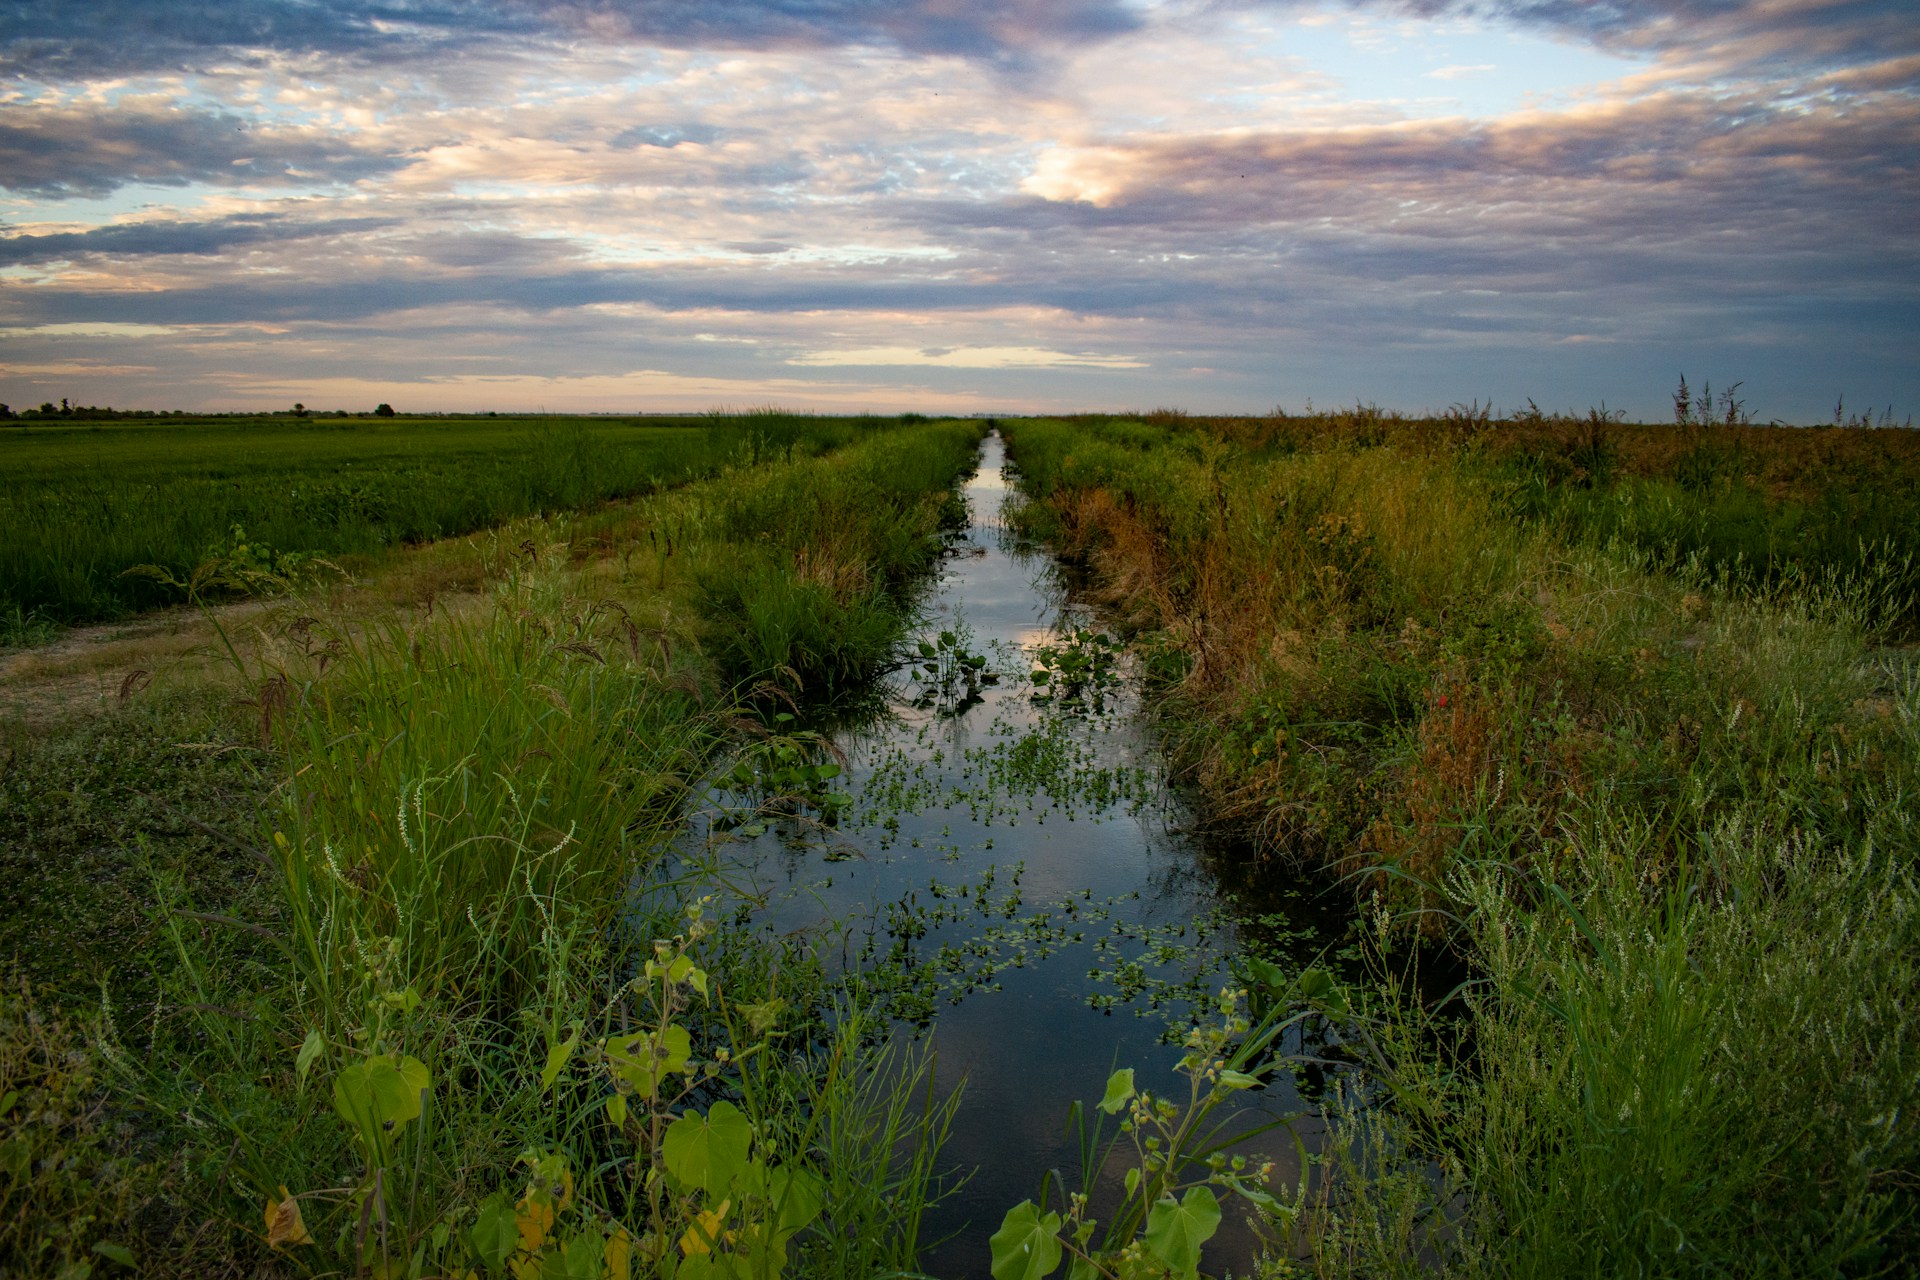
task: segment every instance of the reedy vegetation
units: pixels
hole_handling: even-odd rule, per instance
[[[1010,445],[1029,497],[1023,524],[1084,559],[1157,680],[1162,730],[1212,818],[1256,833],[1260,856],[1346,874],[1379,918],[1383,1016],[1355,1034],[1373,1082],[1342,1115],[1299,1233],[1319,1274],[1873,1274],[1912,1254],[1920,1153],[1920,1047],[1907,1006],[1920,985],[1920,907],[1914,875],[1920,777],[1920,683],[1908,652],[1878,646],[1913,623],[1914,443],[1908,433],[1639,427],[1467,415],[1414,423],[1365,411],[1313,419],[1032,421],[1009,424]],[[1439,1013],[1422,1009],[1406,976],[1422,937],[1463,954],[1474,979]],[[1883,507],[1862,527],[1846,493],[1865,487]]]
[[[979,431],[969,423],[854,430],[845,448],[809,458],[822,433],[792,422],[793,457],[764,421],[760,447],[715,478],[618,509],[509,526],[476,539],[485,590],[358,625],[299,600],[268,633],[229,649],[247,700],[236,712],[162,691],[129,707],[119,731],[151,744],[152,811],[171,815],[166,772],[189,746],[256,763],[237,779],[261,804],[257,827],[229,832],[258,875],[237,888],[193,865],[120,854],[117,879],[153,875],[154,925],[124,959],[151,974],[104,973],[99,1016],[24,990],[5,1009],[7,1217],[0,1229],[4,1266],[51,1275],[113,1265],[95,1242],[127,1248],[152,1273],[248,1274],[264,1262],[295,1271],[433,1276],[514,1265],[591,1277],[662,1272],[769,1275],[910,1267],[947,1105],[915,1091],[925,1072],[888,1063],[854,1008],[831,1020],[832,988],[802,939],[778,946],[680,910],[703,874],[663,858],[701,779],[739,739],[733,689],[763,687],[817,695],[864,674],[897,646],[914,578],[933,562]],[[87,763],[55,744],[20,746],[5,767],[21,807],[6,819],[10,843],[68,815],[56,783]],[[737,1161],[696,1167],[665,1144],[672,1102],[742,1140]],[[7,939],[16,955],[52,940],[54,920]],[[634,1035],[649,1029],[666,1060],[638,1069]]]

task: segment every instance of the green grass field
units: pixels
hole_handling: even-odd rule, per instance
[[[533,418],[224,418],[9,425],[0,430],[0,624],[21,633],[32,619],[60,623],[91,621],[181,600],[183,592],[149,576],[125,576],[130,567],[156,564],[182,581],[211,558],[272,572],[312,555],[356,563],[392,547],[472,532],[531,514],[578,509],[711,474],[726,462],[813,455],[855,439],[872,426],[861,420],[759,415],[670,419]]]

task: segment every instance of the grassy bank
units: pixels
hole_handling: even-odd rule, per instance
[[[872,432],[875,421],[766,414],[669,419],[541,418],[230,418],[33,424],[0,430],[0,628],[0,643],[19,642],[35,622],[83,622],[184,599],[185,590],[150,574],[126,575],[135,566],[156,566],[182,582],[211,565],[202,593],[212,598],[261,574],[324,571],[311,560],[319,556],[363,570],[388,549],[489,528],[529,515],[573,510],[713,474],[725,464],[816,456]]]
[[[109,714],[18,746],[3,765],[0,845],[9,864],[5,948],[21,972],[0,1010],[5,1195],[0,1269],[27,1274],[106,1274],[128,1259],[144,1274],[580,1275],[865,1274],[911,1266],[945,1108],[910,1065],[891,1064],[800,940],[767,940],[701,908],[703,868],[666,853],[707,772],[727,756],[816,751],[773,713],[779,704],[856,687],[891,651],[955,511],[951,483],[972,463],[977,428],[956,423],[871,430],[824,457],[780,451],[629,506],[509,525],[473,540],[479,587],[380,614],[313,596],[268,617],[220,684],[140,690]]]
[[[1911,1256],[1920,1158],[1920,1046],[1903,1011],[1920,976],[1913,796],[1920,773],[1920,685],[1908,654],[1885,646],[1912,625],[1913,444],[1906,433],[1631,427],[1605,422],[1392,421],[1367,413],[1312,419],[1021,422],[1007,432],[1028,493],[1025,525],[1086,562],[1156,682],[1163,732],[1214,820],[1255,834],[1260,858],[1344,874],[1377,920],[1384,1002],[1349,1038],[1394,1105],[1349,1109],[1296,1235],[1320,1274],[1876,1274]],[[1419,1009],[1405,971],[1436,946],[1462,954],[1473,978],[1440,1017]]]

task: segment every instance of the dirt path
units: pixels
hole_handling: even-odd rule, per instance
[[[109,623],[75,628],[42,645],[0,651],[0,739],[37,731],[80,716],[96,713],[135,695],[158,677],[194,681],[210,678],[227,659],[220,629],[238,640],[253,636],[285,608],[284,602],[248,600],[204,610],[186,607],[163,610]]]

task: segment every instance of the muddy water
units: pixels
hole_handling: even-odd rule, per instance
[[[934,1211],[926,1239],[952,1235],[922,1262],[936,1276],[986,1276],[989,1236],[1009,1207],[1036,1193],[1047,1169],[1077,1177],[1064,1127],[1070,1102],[1096,1100],[1115,1066],[1134,1066],[1141,1087],[1185,1097],[1185,1082],[1172,1071],[1180,1053],[1162,1042],[1169,1024],[1190,1025],[1191,993],[1217,990],[1227,976],[1222,957],[1244,945],[1305,960],[1334,944],[1327,907],[1284,894],[1253,903],[1226,892],[1212,868],[1221,860],[1188,832],[1191,816],[1168,786],[1124,656],[1103,688],[1069,698],[1029,680],[1037,650],[1099,625],[1065,590],[1059,566],[1006,537],[1000,511],[1009,491],[999,435],[984,442],[978,471],[964,489],[972,515],[928,601],[930,642],[947,629],[998,681],[946,684],[911,669],[890,678],[886,712],[838,736],[850,805],[832,828],[801,820],[730,840],[729,851],[766,897],[760,920],[773,929],[839,929],[845,948],[899,977],[925,1001],[940,1088],[965,1087],[945,1157],[947,1165],[978,1172]],[[1243,1269],[1254,1247],[1241,1206],[1223,1197],[1228,1222],[1208,1248],[1205,1270]],[[1245,1097],[1266,1116],[1306,1110],[1288,1082]],[[1293,1173],[1291,1140],[1278,1133],[1261,1141],[1286,1181]]]

